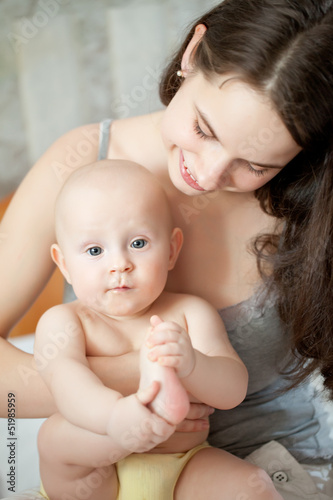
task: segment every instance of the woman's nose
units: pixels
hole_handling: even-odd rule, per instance
[[[228,184],[229,180],[231,165],[230,159],[225,155],[222,154],[217,157],[210,156],[206,156],[200,159],[200,163],[198,166],[198,182],[200,186],[207,190],[215,190],[219,189]]]

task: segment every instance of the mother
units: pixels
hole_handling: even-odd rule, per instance
[[[243,457],[257,449],[252,458],[269,469],[278,457],[288,457],[290,485],[296,469],[307,482],[308,476],[284,450],[283,445],[300,463],[332,463],[333,443],[329,438],[324,415],[308,383],[298,384],[319,367],[327,388],[333,396],[333,304],[332,300],[333,168],[332,134],[333,102],[333,0],[225,0],[195,23],[179,51],[165,72],[160,89],[162,101],[168,107],[162,112],[112,122],[110,136],[107,126],[102,128],[102,137],[107,139],[106,157],[129,159],[142,164],[162,180],[170,199],[177,224],[184,229],[185,243],[177,266],[170,276],[168,289],[196,294],[208,299],[220,312],[234,346],[248,367],[250,377],[249,396],[239,408],[226,412],[215,412],[211,420],[211,443]],[[48,250],[54,240],[53,215],[54,201],[63,182],[72,170],[67,157],[68,148],[76,148],[87,132],[93,136],[99,133],[99,124],[93,124],[73,130],[58,140],[33,167],[19,188],[2,222],[1,233],[6,236],[0,246],[0,269],[1,395],[7,396],[8,388],[17,395],[20,416],[47,416],[54,410],[52,401],[38,376],[34,374],[30,356],[15,349],[5,339],[11,328],[35,299],[54,270]],[[117,360],[91,359],[91,366],[105,382],[126,393],[134,390],[138,376],[129,355],[126,370],[118,371]],[[192,408],[192,420],[184,424],[187,430],[204,424],[205,407]],[[82,159],[81,165],[95,161],[98,155],[98,145]]]

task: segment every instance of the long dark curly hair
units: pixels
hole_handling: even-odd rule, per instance
[[[319,368],[325,385],[333,399],[333,122],[333,0],[225,0],[194,23],[182,45],[166,69],[160,85],[160,98],[166,106],[178,90],[182,80],[175,73],[180,69],[182,56],[197,24],[203,24],[208,28],[192,55],[193,71],[201,71],[208,79],[214,75],[232,72],[253,88],[269,98],[296,142],[301,146],[302,150],[279,174],[255,193],[263,210],[281,221],[284,229],[279,236],[266,234],[257,237],[254,246],[260,269],[269,286],[277,292],[279,313],[292,337],[292,347],[296,360],[296,367],[292,372],[294,386]],[[267,259],[270,263],[270,273],[265,273]]]

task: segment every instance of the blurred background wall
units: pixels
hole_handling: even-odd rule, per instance
[[[0,0],[0,199],[15,189],[29,168],[54,140],[70,129],[85,123],[95,122],[107,117],[124,117],[153,111],[161,108],[158,97],[158,82],[162,68],[181,40],[189,23],[199,15],[218,3],[216,0],[9,0]]]

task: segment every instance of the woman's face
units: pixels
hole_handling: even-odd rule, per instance
[[[206,191],[224,190],[238,192],[251,192],[262,186],[275,176],[302,149],[296,143],[275,111],[269,100],[232,75],[220,75],[209,81],[199,72],[187,76],[166,110],[162,124],[162,135],[168,154],[168,165],[170,178],[178,189],[188,195],[197,195]]]

